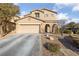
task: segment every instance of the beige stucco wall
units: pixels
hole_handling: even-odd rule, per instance
[[[32,11],[34,12],[30,13],[30,17],[31,16],[36,18],[35,13],[40,13],[40,17],[37,19],[42,19],[43,21],[44,17],[44,13],[43,13],[39,11]]]
[[[57,20],[57,14],[54,13],[46,10],[42,10],[44,13],[44,19],[47,20]],[[47,13],[48,16],[46,16]]]
[[[27,17],[23,18],[23,19],[18,21],[18,22],[15,23],[19,24],[41,24],[41,21],[38,20],[30,17]]]
[[[41,21],[38,20],[30,17],[25,17],[27,18],[23,18],[23,19],[18,21],[16,24],[16,33],[39,33],[40,32],[39,28],[40,28]]]
[[[36,19],[32,18],[27,16],[21,20],[17,22],[17,27],[16,25],[17,30],[19,33],[23,31],[23,32],[34,33],[32,32],[37,32],[38,34],[38,32],[43,33],[45,33],[45,25],[48,24],[50,25],[50,27],[49,31],[52,32],[52,28],[53,24],[58,24],[55,22],[53,22],[53,20],[57,20],[57,14],[54,13],[46,10],[36,11],[38,10],[32,12],[28,15],[36,18],[35,16],[36,15],[34,14],[39,12],[40,13],[40,17],[37,19]],[[43,22],[39,20],[38,19],[40,19],[46,21],[44,22]],[[20,25],[20,24],[24,24],[25,25]],[[46,16],[47,13],[48,16]],[[45,20],[50,20],[48,21]],[[41,11],[42,11],[42,12],[41,13]],[[33,28],[33,31],[32,30]],[[28,30],[29,30],[29,31],[28,32]]]
[[[49,30],[52,34],[52,27],[54,24],[59,25],[56,23],[42,23],[40,27],[41,32],[40,30],[41,33],[45,33],[45,25],[48,24],[50,25],[50,29]]]
[[[16,33],[39,33],[39,24],[18,24],[16,28]]]
[[[54,13],[46,10],[40,10],[44,12],[36,11],[32,11],[34,12],[30,13],[30,16],[32,16],[36,18],[35,16],[35,12],[36,14],[37,12],[41,14],[40,15],[39,19],[46,20],[57,20],[57,14]],[[47,15],[49,16],[46,16]]]

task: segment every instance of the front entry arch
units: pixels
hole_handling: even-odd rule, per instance
[[[57,32],[58,34],[58,25],[57,24],[53,24],[52,27],[52,33],[56,34]]]
[[[51,25],[47,24],[45,26],[45,32],[48,33],[50,32],[50,26]]]

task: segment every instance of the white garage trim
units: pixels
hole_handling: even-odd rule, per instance
[[[20,24],[28,24],[31,25],[29,24],[35,25],[39,25],[41,23],[17,23]]]
[[[39,33],[40,31],[40,25],[38,24],[18,24],[16,27],[16,33]]]

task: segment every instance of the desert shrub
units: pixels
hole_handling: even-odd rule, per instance
[[[44,45],[46,49],[47,49],[51,52],[58,52],[60,48],[61,47],[57,44],[51,43],[45,43],[45,45]]]
[[[70,34],[73,32],[70,30],[64,30],[63,33]]]
[[[78,31],[77,29],[76,34],[79,34],[79,30]]]
[[[63,33],[62,28],[59,28],[59,33]]]

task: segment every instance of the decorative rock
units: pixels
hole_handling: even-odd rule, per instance
[[[50,36],[50,40],[54,40],[54,38]]]

